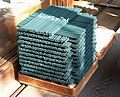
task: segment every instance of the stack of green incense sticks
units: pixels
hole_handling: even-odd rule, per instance
[[[83,77],[90,68],[95,60],[96,54],[95,47],[96,49],[96,38],[95,33],[96,21],[96,17],[89,15],[85,13],[81,13],[81,9],[77,8],[66,7],[60,6],[50,6],[50,7],[44,10],[41,9],[37,11],[20,23],[18,25],[19,29],[18,29],[17,33],[19,37],[18,43],[19,63],[21,67],[20,73],[37,78],[45,80],[59,84],[66,85],[74,84],[78,84]]]

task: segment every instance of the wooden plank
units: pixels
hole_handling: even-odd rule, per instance
[[[59,5],[56,6],[62,6],[62,0],[57,0],[57,4]]]
[[[44,0],[41,4],[41,8],[44,9],[48,8],[51,4],[51,0]]]
[[[105,7],[97,6],[98,11],[92,10],[92,9],[87,12],[90,14],[92,14],[97,16],[99,14],[103,11]],[[95,3],[106,3],[110,4],[113,0],[95,0],[94,4]]]
[[[17,48],[17,43],[16,42],[14,43],[8,47],[1,53],[0,58],[1,59],[2,58],[15,48]]]
[[[13,40],[15,40],[15,34],[14,33],[15,29],[15,25],[14,18],[10,13],[6,13],[6,14],[0,17],[0,38],[5,39],[5,38]],[[4,34],[3,35],[3,33],[4,33]]]
[[[50,0],[52,1],[52,5],[56,5],[56,0]]]
[[[17,97],[15,96],[19,97],[18,96],[26,87],[26,85],[22,85],[9,97]],[[26,95],[22,96],[24,97]],[[28,97],[27,95],[26,97]],[[28,91],[28,93],[29,93],[29,92]]]
[[[93,15],[97,15],[102,12],[102,11],[104,8],[105,7],[101,7],[99,6],[95,7],[88,5],[88,2],[95,3],[111,3],[112,0],[91,0],[83,1],[85,0],[81,1],[74,1],[73,4],[74,5],[78,7],[82,8],[88,13]]]
[[[73,4],[73,0],[52,0],[52,5],[65,6],[71,6],[72,8]]]
[[[15,79],[14,74],[14,67],[12,65],[14,64],[11,65],[10,63],[11,66],[10,66],[4,70],[1,69],[0,72],[0,81],[1,85],[5,84],[3,85],[8,84],[10,83],[8,82],[12,80],[10,79]]]
[[[63,6],[68,6],[68,0],[63,0]]]
[[[8,84],[8,82],[5,84],[0,83],[1,84],[0,87],[0,97],[10,97],[10,95],[14,93],[14,90],[15,92],[17,88],[18,89],[21,85],[18,81],[14,80],[10,80]]]
[[[19,95],[16,96],[19,97],[60,97],[62,96],[48,91],[47,91],[37,88],[31,86],[27,86]],[[13,97],[15,97],[14,95]],[[29,92],[28,93],[28,91],[29,91]]]
[[[18,72],[15,72],[17,69],[15,71],[16,66],[18,69],[17,65],[17,63],[16,63],[18,58],[14,58],[17,56],[14,57],[4,64],[0,69],[0,97],[10,97],[10,95],[14,93],[14,91],[20,87],[22,85],[16,80],[15,79],[15,74]]]
[[[120,10],[119,9],[107,8],[98,16],[98,25],[101,26],[105,27],[109,29],[116,30],[117,27],[119,27],[120,21]],[[110,4],[115,4],[119,6],[120,6],[120,0],[112,0],[114,1]]]
[[[4,71],[3,72],[8,68],[11,66],[14,66],[13,63],[18,62],[18,56],[16,52],[15,56],[14,56],[3,65],[0,67],[0,71]],[[17,67],[17,64],[16,64],[14,68]],[[15,70],[14,69],[14,71],[15,71]]]
[[[73,6],[73,1],[75,0],[68,0],[68,6],[74,7]]]
[[[0,59],[0,69],[2,65],[3,65],[11,58],[17,53],[17,48],[14,49],[7,54],[7,55]]]
[[[2,38],[0,39],[0,60],[4,56],[4,53],[5,53],[6,49],[8,49],[11,46],[11,44],[13,44],[14,42],[12,40],[9,39],[5,39],[6,38],[2,39]],[[7,38],[7,37],[6,37]],[[8,38],[9,38],[9,37]]]
[[[10,45],[12,44],[16,41],[15,26],[14,20],[12,16],[9,14],[5,14],[5,15],[0,17],[0,58],[2,54],[8,47],[12,46]]]
[[[77,96],[82,90],[86,84],[89,80],[90,78],[96,70],[98,66],[98,59],[96,59],[96,60],[91,68],[87,73],[86,75],[75,88],[71,88],[64,86],[60,85],[50,82],[39,79],[38,79],[24,75],[23,75],[19,73],[18,76],[18,81],[24,84],[25,84],[37,87],[43,89],[56,93],[63,95],[73,96]]]

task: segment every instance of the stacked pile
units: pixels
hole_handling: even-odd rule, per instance
[[[73,83],[78,84],[81,79],[86,73],[94,62],[96,53],[95,52],[95,35],[94,30],[95,28],[96,18],[87,14],[78,13],[82,10],[76,8],[64,7],[60,7],[50,6],[48,9],[44,10],[39,10],[20,23],[18,26],[19,28],[18,33],[19,39],[18,44],[19,59],[19,63],[21,66],[21,73],[38,78],[54,82],[60,84],[64,84],[68,85]]]
[[[77,44],[73,47],[76,47],[76,51],[75,49],[73,53],[74,54],[73,59],[74,57],[73,66],[74,66],[73,73],[73,78],[75,79],[75,83],[78,83],[86,73],[86,71],[90,69],[91,66],[95,60],[96,54],[95,48],[96,46],[96,41],[94,29],[95,29],[95,22],[96,22],[95,18],[90,16],[86,14],[79,14],[74,20],[69,23],[72,25],[74,25],[78,27],[79,28],[78,31],[80,33],[82,33],[82,35],[80,35],[80,41],[75,43]],[[76,30],[78,29],[76,28],[75,28]]]

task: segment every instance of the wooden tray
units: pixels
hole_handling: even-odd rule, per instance
[[[93,65],[82,80],[81,80],[77,86],[73,88],[71,88],[64,86],[60,85],[50,82],[35,78],[31,77],[18,73],[18,81],[21,83],[33,86],[39,88],[50,91],[56,93],[63,95],[69,96],[71,97],[75,97],[79,95],[79,94],[82,90],[91,77],[98,67],[98,60],[97,58]]]

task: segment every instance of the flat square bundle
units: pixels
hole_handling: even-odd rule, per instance
[[[18,43],[19,63],[21,67],[20,73],[37,78],[57,83],[63,85],[78,84],[82,78],[83,78],[94,62],[96,57],[96,50],[95,52],[96,44],[96,38],[95,34],[96,22],[96,17],[89,15],[85,13],[81,13],[81,9],[77,8],[70,7],[56,6],[50,6],[50,7],[44,10],[39,10],[34,13],[27,18],[19,24],[18,23],[19,30],[18,28],[17,34],[19,37]]]

